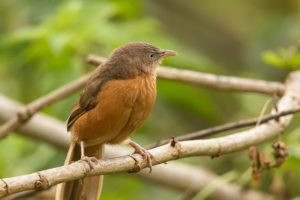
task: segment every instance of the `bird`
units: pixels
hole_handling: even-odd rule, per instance
[[[71,134],[71,141],[64,165],[67,165],[76,160],[83,160],[100,159],[104,157],[104,144],[119,144],[125,141],[135,149],[134,153],[141,154],[146,161],[151,173],[152,165],[151,159],[154,158],[149,152],[138,144],[127,138],[139,128],[140,128],[150,113],[154,104],[156,97],[156,70],[163,58],[171,56],[176,56],[177,52],[166,49],[162,49],[148,43],[142,42],[130,42],[115,49],[106,61],[97,67],[90,76],[82,92],[72,108],[69,116],[67,120],[67,129]],[[92,177],[87,177],[83,179],[59,184],[56,191],[56,200],[94,200],[99,199],[102,188],[103,176],[96,176]]]

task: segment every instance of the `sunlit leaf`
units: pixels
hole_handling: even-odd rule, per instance
[[[290,70],[295,70],[299,68],[300,64],[300,53],[296,47],[292,46],[292,47],[285,49],[282,48],[277,50],[278,51],[267,51],[262,54],[262,57],[265,63],[266,63],[273,66],[282,68]]]

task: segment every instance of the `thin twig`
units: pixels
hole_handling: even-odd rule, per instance
[[[42,109],[47,106],[62,99],[67,97],[72,94],[76,91],[83,87],[86,82],[88,78],[88,76],[84,76],[80,78],[55,90],[52,92],[32,102],[18,111],[19,112],[3,125],[0,128],[0,139],[1,139],[7,136],[11,131],[15,130],[21,126],[31,118],[34,114]]]
[[[0,127],[0,139],[1,139],[5,137],[12,131],[17,129],[27,122],[35,113],[40,111],[41,110],[45,107],[50,105],[62,99],[67,97],[83,87],[86,83],[90,75],[86,75],[61,87],[42,97],[37,99],[21,109],[13,117]],[[98,57],[98,65],[104,62],[104,58]],[[88,63],[88,58],[87,61]]]
[[[256,126],[260,125],[261,123],[261,121],[265,113],[268,106],[272,99],[270,98],[269,98],[264,105],[263,108],[260,113],[259,117],[257,119]]]
[[[206,136],[210,136],[218,133],[230,130],[256,125],[258,118],[254,118],[250,119],[247,119],[225,124],[211,128],[204,129],[199,131],[180,136],[173,138],[177,141],[181,141],[192,140],[202,138]],[[284,116],[294,114],[300,112],[300,107],[299,107],[292,109],[283,111],[278,113],[272,114],[267,115],[261,118],[260,124],[266,123],[267,122],[271,120],[277,119]],[[169,143],[170,139],[165,139],[149,145],[145,148],[150,149]]]

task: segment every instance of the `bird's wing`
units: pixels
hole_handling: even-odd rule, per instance
[[[104,84],[110,80],[112,80],[110,78],[101,76],[100,70],[99,66],[91,76],[88,81],[85,88],[72,108],[69,116],[67,120],[67,130],[69,131],[72,126],[79,117],[80,117],[88,111],[94,108],[98,103],[98,94],[101,90]]]
[[[78,99],[72,108],[69,116],[67,120],[67,130],[69,131],[72,126],[78,118],[84,114],[87,110],[80,107],[79,102],[78,104],[79,100],[80,99]]]

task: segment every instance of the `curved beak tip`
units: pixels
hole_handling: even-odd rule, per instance
[[[163,52],[163,58],[171,56],[176,56],[179,54],[177,52],[172,50],[165,49],[161,52]]]

